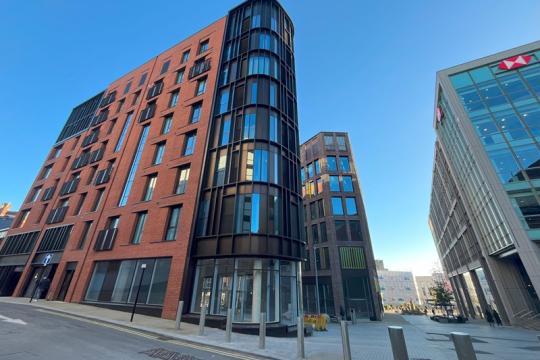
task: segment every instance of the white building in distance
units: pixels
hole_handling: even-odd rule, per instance
[[[396,306],[411,302],[414,304],[419,305],[419,299],[416,288],[414,277],[412,272],[406,271],[377,270],[380,287],[384,305],[394,305]]]

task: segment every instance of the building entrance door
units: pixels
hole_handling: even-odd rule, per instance
[[[57,300],[62,301],[64,301],[72,279],[73,278],[74,270],[72,269],[67,269],[65,272],[64,278],[59,292],[57,298]]]
[[[57,267],[56,263],[45,267],[41,266],[34,266],[32,269],[32,274],[30,278],[27,283],[24,293],[23,297],[32,297],[40,279],[47,277],[50,281],[52,283]],[[48,289],[46,291],[36,292],[35,297],[40,299],[44,299],[47,295]]]

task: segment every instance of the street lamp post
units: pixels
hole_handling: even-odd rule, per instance
[[[142,282],[146,268],[146,264],[144,262],[141,266],[142,271],[139,283],[138,289],[137,289],[135,301],[133,306],[132,311],[130,322],[134,321],[133,320],[137,305],[140,291],[142,284]]]
[[[314,244],[312,244],[312,247],[313,253],[315,257],[315,278],[316,306],[317,313],[319,316],[320,312],[320,300],[319,293],[318,274],[318,265],[316,249]]]

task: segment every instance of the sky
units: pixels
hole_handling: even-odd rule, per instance
[[[477,0],[432,1],[428,0],[393,1],[323,0],[282,0],[283,4],[295,23],[295,46],[300,133],[301,143],[320,131],[349,131],[360,178],[375,257],[384,260],[386,267],[393,270],[412,270],[417,275],[429,275],[437,262],[437,256],[428,224],[433,159],[434,131],[432,127],[435,79],[436,71],[540,39],[540,0],[497,1]],[[72,108],[104,89],[114,80],[227,13],[240,0],[154,1],[101,0],[83,1],[61,0],[0,0],[0,129],[0,202],[9,201],[18,209]]]

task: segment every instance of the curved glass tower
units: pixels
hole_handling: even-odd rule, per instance
[[[203,176],[201,181],[194,237],[191,243],[191,262],[192,282],[190,312],[199,314],[204,306],[210,315],[227,315],[227,309],[232,309],[234,323],[259,323],[261,313],[265,313],[269,323],[294,324],[299,311],[300,302],[300,261],[304,258],[305,244],[300,233],[301,203],[299,171],[300,167],[293,42],[294,29],[291,20],[276,0],[253,0],[245,2],[231,11],[228,16],[210,129]]]

